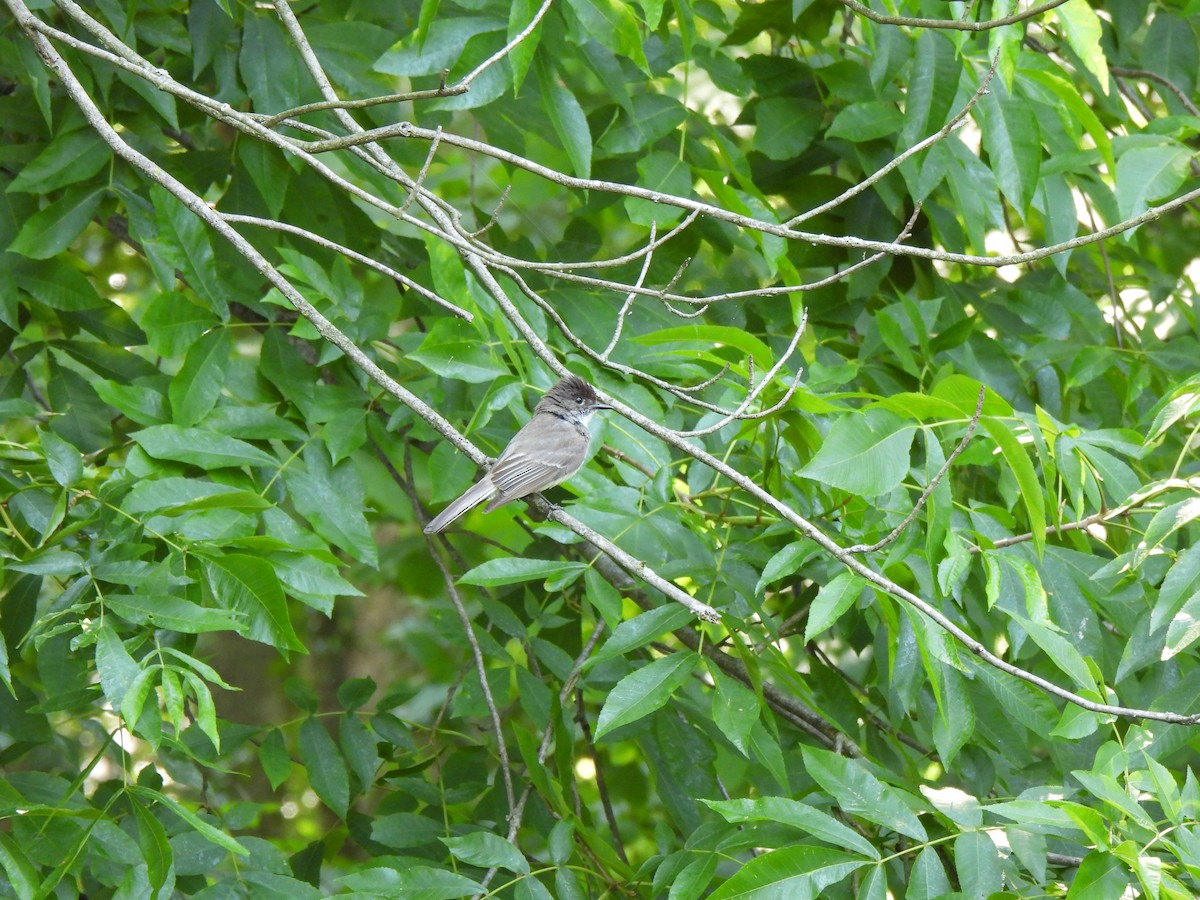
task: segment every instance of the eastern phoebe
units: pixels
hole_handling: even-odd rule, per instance
[[[585,462],[591,436],[587,424],[595,410],[612,408],[603,403],[589,384],[577,376],[568,375],[551,387],[538,403],[530,420],[510,441],[487,474],[448,506],[424,528],[426,534],[436,534],[484,500],[490,501],[483,511],[489,512],[505,503],[554,486],[571,477]]]

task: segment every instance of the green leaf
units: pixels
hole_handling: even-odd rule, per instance
[[[167,594],[139,593],[135,594],[114,594],[106,596],[105,603],[110,610],[131,624],[144,625],[185,633],[195,634],[216,631],[236,631],[245,624],[246,618],[232,611],[204,607],[182,598]]]
[[[940,857],[935,847],[926,847],[917,855],[909,875],[909,881],[904,900],[932,900],[943,897],[950,892],[951,886]]]
[[[643,42],[639,24],[629,5],[615,0],[567,0],[567,6],[578,18],[587,34],[611,50],[630,59],[644,72],[649,74],[650,70],[643,48]]]
[[[1045,652],[1047,656],[1058,668],[1069,676],[1081,690],[1092,691],[1097,689],[1096,681],[1080,653],[1069,640],[1045,625],[1010,610],[1008,613]]]
[[[749,861],[709,896],[709,900],[773,900],[783,897],[814,898],[820,896],[825,888],[840,881],[852,872],[868,864],[865,860],[837,850],[810,846],[799,846],[770,851]]]
[[[960,888],[966,896],[981,897],[990,896],[1002,888],[1002,878],[1000,857],[995,843],[983,831],[968,831],[960,834],[954,841],[954,863]]]
[[[336,745],[317,717],[310,716],[301,725],[298,741],[300,758],[308,772],[309,782],[317,796],[340,818],[345,819],[349,803],[349,779],[345,763]]]
[[[867,101],[852,104],[842,109],[835,117],[826,132],[827,137],[840,137],[858,143],[894,135],[903,126],[904,118],[894,103],[883,101]]]
[[[15,697],[16,693],[13,684],[8,652],[6,640],[0,639],[0,682],[7,688],[9,693]],[[3,848],[0,848],[1,854]]]
[[[130,691],[141,672],[141,668],[131,657],[117,633],[107,625],[101,625],[96,630],[96,648],[95,653],[96,667],[104,694],[113,708],[117,710],[121,709],[126,695]]]
[[[149,345],[157,353],[166,357],[174,357],[182,354],[207,331],[220,322],[212,311],[196,304],[183,293],[167,291],[158,294],[145,309],[139,323],[146,334]]]
[[[925,829],[905,801],[903,792],[878,780],[860,763],[832,752],[804,746],[802,752],[807,773],[827,792],[833,797],[835,803],[845,812],[886,827],[919,841],[927,840]]]
[[[822,123],[825,111],[823,106],[815,101],[796,97],[770,97],[759,102],[755,108],[756,127],[753,148],[773,160],[795,160],[809,147]]]
[[[203,560],[204,566],[213,595],[222,606],[244,616],[247,623],[241,631],[247,637],[276,647],[286,659],[289,651],[308,652],[297,637],[291,623],[282,589],[270,563],[260,558],[241,554],[227,554]]]
[[[1144,37],[1142,63],[1145,68],[1164,77],[1177,86],[1188,96],[1192,96],[1196,88],[1197,74],[1200,70],[1200,45],[1193,24],[1160,7],[1156,7],[1148,30]]]
[[[71,487],[83,477],[83,467],[81,455],[78,449],[51,431],[39,430],[38,436],[52,476],[58,484],[64,487]]]
[[[267,777],[273,790],[278,790],[291,774],[293,766],[292,760],[287,750],[282,733],[278,728],[273,728],[267,734],[260,745],[258,751],[258,757],[264,773]]]
[[[811,606],[805,629],[804,642],[808,642],[834,624],[841,616],[861,595],[867,584],[861,577],[849,572],[842,572],[831,581],[821,587]]]
[[[505,557],[487,561],[471,569],[459,578],[460,583],[492,587],[529,581],[543,581],[552,577],[572,573],[580,574],[589,567],[584,563],[562,560],[547,560],[516,557]]]
[[[283,28],[274,16],[267,15],[257,10],[247,10],[244,15],[239,70],[257,112],[267,114],[277,113],[316,98],[313,94],[310,81],[306,79],[302,64]]]
[[[755,587],[755,597],[763,597],[767,586],[791,575],[819,552],[816,546],[811,540],[801,540],[791,542],[775,553],[763,568],[762,573]]]
[[[297,509],[322,537],[346,551],[365,564],[374,567],[378,564],[377,548],[364,514],[365,500],[362,482],[357,469],[348,461],[332,467],[324,450],[319,444],[313,443],[305,447],[303,455],[305,466],[303,471],[295,464],[284,471],[285,482]]]
[[[1116,165],[1112,148],[1112,137],[1092,108],[1080,94],[1078,87],[1055,71],[1023,70],[1022,76],[1038,83],[1049,89],[1054,95],[1055,100],[1069,111],[1072,117],[1081,124],[1092,140],[1109,170],[1114,171]]]
[[[174,424],[187,428],[196,425],[212,410],[223,389],[228,368],[231,343],[230,332],[219,326],[199,339],[188,351],[184,364],[172,379],[168,395],[174,416]]]
[[[1151,612],[1150,631],[1155,632],[1165,623],[1172,620],[1185,604],[1200,595],[1200,545],[1195,545],[1187,548],[1180,553],[1162,581],[1158,597]]]
[[[84,571],[84,563],[82,558],[74,552],[51,549],[15,563],[11,563],[6,567],[14,571],[35,575],[49,575],[59,577],[64,577]]]
[[[726,675],[713,664],[708,667],[715,686],[712,702],[713,722],[743,755],[749,756],[747,740],[759,719],[762,702],[755,692],[740,682]]]
[[[433,843],[444,834],[444,827],[438,822],[426,816],[411,813],[402,812],[388,814],[376,817],[371,825],[371,839],[392,848],[407,849]]]
[[[972,694],[968,689],[968,682],[959,670],[949,665],[939,664],[941,691],[937,697],[938,713],[933,722],[933,738],[939,755],[948,768],[961,750],[974,734],[977,722]]]
[[[483,831],[476,831],[461,837],[444,837],[440,838],[455,858],[482,868],[501,868],[520,874],[529,875],[530,869],[527,860],[513,844],[497,835]]]
[[[520,43],[513,48],[508,57],[512,73],[513,94],[519,94],[530,65],[537,56],[536,51],[540,43],[542,28],[541,23]],[[534,0],[514,0],[509,5],[509,14],[507,30],[507,40],[512,41],[530,24],[540,5]]]
[[[156,184],[151,189],[151,199],[155,211],[159,242],[156,248],[168,261],[184,274],[186,282],[208,305],[210,310],[223,320],[228,317],[228,305],[226,300],[224,283],[218,275],[213,250],[205,227],[201,220],[163,187]]]
[[[21,900],[28,900],[36,895],[40,882],[38,871],[26,855],[19,842],[7,832],[0,832],[0,866],[7,877],[10,886]]]
[[[1190,149],[1172,144],[1155,147],[1135,147],[1122,153],[1117,162],[1116,177],[1116,193],[1121,219],[1128,219],[1139,215],[1147,210],[1151,202],[1171,196],[1178,190],[1187,174],[1192,155]]]
[[[1200,638],[1200,590],[1187,599],[1179,610],[1172,618],[1168,627],[1165,643],[1162,653],[1162,659],[1167,660],[1192,647]]]
[[[98,295],[92,283],[80,272],[55,260],[21,260],[19,264],[12,267],[11,277],[16,286],[25,291],[37,301],[53,309],[69,312],[101,308],[109,303]]]
[[[339,719],[339,740],[350,773],[354,775],[361,790],[368,790],[373,786],[380,763],[380,759],[376,749],[378,738],[366,725],[360,716],[348,712]]]
[[[1153,829],[1155,826],[1153,818],[1130,794],[1128,790],[1120,785],[1111,775],[1083,770],[1075,770],[1070,773],[1093,795],[1124,813],[1142,826]]]
[[[1098,850],[1093,850],[1085,856],[1072,881],[1071,887],[1066,896],[1068,900],[1093,900],[1093,898],[1118,898],[1124,896],[1131,881],[1125,864],[1113,854]]]
[[[507,20],[496,17],[459,16],[433,20],[423,42],[418,40],[415,31],[407,35],[379,58],[375,64],[375,70],[385,74],[406,76],[439,75],[443,69],[452,68],[462,55],[463,48],[471,38],[506,29]]]
[[[65,251],[90,222],[103,196],[103,191],[95,189],[81,189],[71,191],[30,217],[8,249],[12,252],[34,259],[47,259]]]
[[[423,46],[428,36],[430,26],[436,18],[437,11],[440,5],[440,0],[422,0],[419,13],[416,34],[417,47]]]
[[[752,799],[742,799],[723,801],[701,800],[729,822],[762,821],[775,822],[789,826],[834,845],[841,849],[854,850],[872,859],[880,859],[879,851],[867,840],[856,832],[827,814],[807,804],[784,797],[763,797]]]
[[[1061,24],[1068,43],[1086,67],[1097,79],[1101,88],[1105,93],[1109,93],[1109,74],[1106,54],[1101,44],[1102,32],[1102,23],[1100,18],[1086,0],[1070,0],[1054,9],[1054,14]]]
[[[549,63],[539,56],[536,68],[539,86],[543,97],[542,107],[571,163],[575,175],[580,178],[589,178],[591,174],[591,162],[593,141],[584,111],[575,96],[557,81]]]
[[[585,664],[585,669],[605,660],[626,654],[649,643],[661,635],[694,622],[694,614],[679,604],[671,603],[647,611],[620,623],[609,638]]]
[[[871,497],[888,493],[898,486],[910,468],[910,450],[916,427],[885,409],[875,408],[861,413],[850,413],[835,421],[816,455],[797,474],[851,493]]]
[[[215,469],[248,465],[274,468],[279,466],[279,461],[274,457],[243,441],[232,438],[201,428],[186,428],[171,424],[150,427],[130,435],[146,453],[155,458],[188,463],[206,469]]]
[[[637,186],[663,194],[687,197],[692,194],[693,176],[690,168],[675,154],[655,150],[638,160],[637,165],[639,176]],[[647,227],[656,223],[660,229],[675,223],[683,217],[683,210],[676,206],[665,205],[641,198],[628,197],[623,201],[631,222]]]
[[[912,68],[905,100],[905,124],[897,138],[897,148],[907,149],[940,129],[946,122],[959,86],[962,64],[951,41],[935,28],[921,31],[911,55]]]
[[[222,484],[184,477],[169,477],[140,482],[127,494],[121,504],[121,508],[132,515],[151,513],[175,515],[197,510],[225,509],[259,510],[269,508],[273,505],[259,494]]]
[[[279,218],[285,203],[293,173],[285,160],[281,151],[267,143],[253,140],[237,142],[237,155],[273,218]]]
[[[1017,483],[1028,518],[1034,546],[1039,559],[1043,556],[1045,548],[1045,499],[1042,487],[1026,450],[1004,421],[983,415],[981,425],[996,442]]]
[[[599,739],[612,730],[640,719],[660,708],[668,702],[675,691],[687,681],[698,664],[698,657],[690,652],[681,651],[655,660],[621,679],[609,694],[597,720],[595,739]]]
[[[112,151],[91,127],[83,127],[76,130],[59,134],[33,159],[21,167],[7,190],[13,192],[26,192],[44,195],[56,189],[86,180],[112,162]]]
[[[1153,553],[1159,550],[1167,539],[1200,518],[1200,497],[1193,497],[1171,504],[1156,512],[1148,525],[1135,551],[1132,564],[1135,568],[1140,565]]]
[[[209,841],[230,851],[239,856],[248,857],[250,852],[230,835],[221,831],[169,796],[137,785],[130,785],[125,788],[148,802],[159,803],[170,809]]]
[[[156,892],[164,886],[169,878],[174,882],[173,863],[173,853],[164,827],[138,797],[130,797],[130,806],[137,824],[138,843],[152,891]]]
[[[510,373],[497,357],[491,346],[480,339],[470,326],[460,320],[442,319],[429,333],[418,349],[407,354],[407,359],[420,365],[441,377],[471,383],[489,383]],[[446,286],[439,284],[438,289],[445,296],[462,295],[453,289],[447,291]],[[451,265],[457,267],[456,281],[461,279],[461,261],[455,256]]]
[[[380,867],[368,869],[337,879],[337,883],[353,891],[367,895],[410,898],[422,900],[454,900],[487,891],[479,882],[453,872],[420,865],[411,865],[401,870]]]
[[[377,689],[375,681],[369,677],[347,679],[338,687],[337,694],[338,700],[347,711],[355,710],[367,704]]]
[[[686,109],[676,98],[656,93],[636,94],[632,98],[633,112],[623,111],[619,120],[599,141],[600,148],[607,153],[615,154],[643,152],[659,139],[673,132],[687,119]]]
[[[1036,117],[1030,113],[1030,101],[990,91],[981,98],[977,107],[981,120],[983,143],[988,155],[989,163],[1003,194],[1022,217],[1026,216],[1039,180],[1042,151],[1040,134]]]
[[[765,343],[742,329],[723,326],[694,324],[663,329],[641,335],[636,338],[637,343],[650,345],[661,344],[702,344],[706,349],[730,347],[753,359],[755,366],[761,371],[768,369],[773,363],[774,355]],[[688,348],[687,353],[692,356],[693,351]]]

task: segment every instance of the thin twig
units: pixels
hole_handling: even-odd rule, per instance
[[[1047,537],[1071,531],[1086,530],[1095,525],[1101,525],[1137,511],[1151,500],[1160,495],[1175,490],[1187,490],[1200,495],[1200,475],[1185,479],[1172,477],[1149,487],[1133,495],[1124,503],[1109,510],[1103,510],[1075,521],[1046,527],[1043,534]],[[997,539],[989,542],[988,546],[971,545],[968,549],[971,554],[979,554],[985,549],[1000,549],[1033,540],[1033,532],[1028,532],[1020,535]]]
[[[690,430],[676,430],[676,434],[681,437],[693,437],[706,435],[717,431],[734,421],[763,418],[772,415],[789,403],[800,382],[801,373],[797,372],[791,384],[778,402],[769,408],[755,413],[746,413],[747,408],[776,376],[794,352],[807,326],[807,309],[802,314],[800,323],[795,330],[791,341],[784,352],[755,388],[751,382],[749,391],[741,404],[734,410],[716,422],[704,427]],[[752,356],[747,362],[751,367],[753,363]]]
[[[442,575],[444,586],[462,626],[464,634],[470,647],[485,704],[488,710],[497,744],[497,751],[510,815],[516,810],[516,798],[514,790],[511,767],[504,737],[502,721],[492,693],[483,652],[474,631],[474,625],[464,605],[455,580],[437,548],[433,537],[428,537],[429,553]],[[403,486],[407,492],[419,525],[424,526],[427,521],[423,508],[415,492],[410,451],[404,455],[405,475]]]
[[[644,256],[642,265],[633,289],[629,292],[617,315],[613,335],[607,347],[600,353],[599,357],[602,362],[607,362],[609,356],[618,344],[624,325],[625,320],[637,295],[634,290],[642,286],[654,255],[648,251]],[[654,245],[657,229],[657,222],[652,220],[650,230],[649,245]]]
[[[263,120],[264,127],[273,128],[289,119],[315,112],[331,110],[355,110],[393,103],[412,102],[429,99],[436,99],[466,93],[466,87],[455,86],[423,90],[411,91],[354,100],[325,100],[294,107],[271,116]]]
[[[604,814],[613,842],[613,847],[621,861],[628,866],[628,861],[609,794],[599,755],[596,750],[586,712],[582,691],[576,690],[577,715],[576,720],[594,762],[596,785]]]
[[[398,208],[401,213],[406,212],[417,195],[421,191],[430,166],[435,156],[440,142],[442,129],[439,125],[437,129],[437,136],[431,143],[425,159],[415,181],[402,204]]]
[[[987,89],[995,73],[999,59],[999,52],[993,58],[988,70],[970,99],[959,112],[948,121],[941,129],[908,148],[869,176],[860,181],[837,197],[824,204],[792,218],[785,223],[789,228],[838,206],[872,186],[906,161],[929,147],[945,138],[964,124],[968,115],[981,97],[987,93]]]
[[[476,240],[489,231],[497,223],[500,212],[507,200],[511,191],[512,186],[511,183],[505,186],[487,222],[479,228],[471,232],[467,232],[467,236],[474,240]]]
[[[885,537],[870,545],[858,544],[846,548],[846,553],[874,553],[891,543],[912,523],[960,454],[965,450],[976,428],[982,413],[986,390],[985,386],[981,385],[975,410],[968,422],[967,428],[961,440],[933,478],[922,492],[909,514]]]
[[[400,272],[361,253],[308,230],[276,220],[237,214],[221,213],[222,219],[231,224],[247,224],[292,234],[334,251],[401,283],[406,287],[468,322],[473,321],[474,317],[470,312],[447,300]]]
[[[543,0],[543,2],[529,23],[503,47],[480,64],[456,83],[455,88],[466,91],[474,80],[487,69],[505,57],[530,36],[550,7],[553,0]]]

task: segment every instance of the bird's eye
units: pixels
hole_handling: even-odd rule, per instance
[[[583,405],[584,401],[584,397],[580,396],[576,398],[577,404]]]

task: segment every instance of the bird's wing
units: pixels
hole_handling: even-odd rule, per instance
[[[485,508],[485,513],[507,502],[551,487],[567,479],[577,471],[586,457],[588,442],[571,423],[555,420],[553,429],[541,429],[538,436],[530,437],[527,427],[516,434],[488,475],[497,493]]]

